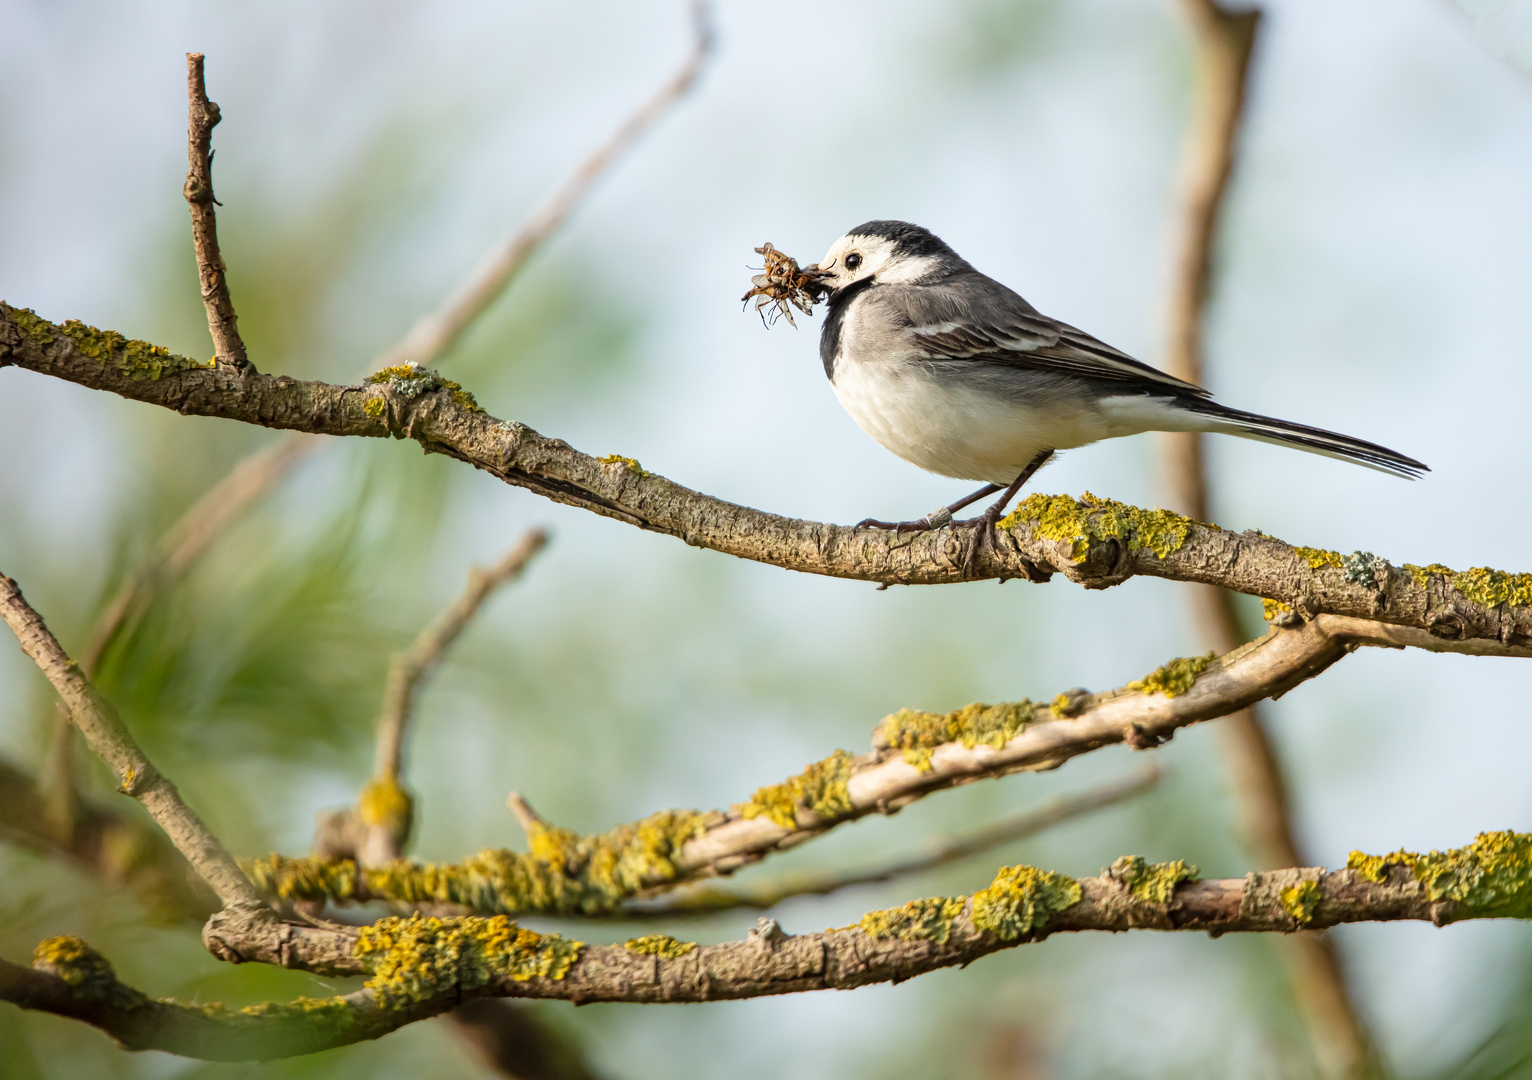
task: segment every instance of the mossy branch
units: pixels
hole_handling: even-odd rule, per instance
[[[488,849],[458,864],[418,864],[402,860],[372,869],[351,862],[274,856],[252,863],[249,871],[267,895],[289,902],[387,900],[501,914],[606,915],[621,911],[629,900],[652,896],[694,879],[727,873],[872,813],[890,813],[937,790],[1017,772],[1051,770],[1073,757],[1121,742],[1137,748],[1157,747],[1184,726],[1226,715],[1260,699],[1283,693],[1364,645],[1394,646],[1402,633],[1439,645],[1428,634],[1364,621],[1322,616],[1296,629],[1277,629],[1221,658],[1196,662],[1197,673],[1188,682],[1184,661],[1112,692],[1062,694],[1050,701],[973,705],[945,714],[901,710],[878,724],[871,752],[858,756],[840,749],[783,783],[766,787],[726,812],[666,811],[591,837],[548,825],[529,812],[518,814],[529,830],[530,852]]]
[[[703,946],[655,935],[599,947],[526,930],[505,917],[388,918],[369,928],[311,928],[317,936],[293,939],[280,924],[223,925],[220,933],[244,956],[327,974],[370,976],[365,989],[348,997],[259,1006],[241,1013],[155,1001],[118,983],[107,962],[77,938],[51,939],[38,947],[34,971],[0,961],[0,998],[93,1022],[129,1045],[223,1059],[283,1056],[372,1037],[475,996],[560,999],[576,1002],[701,1002],[863,986],[908,978],[1064,932],[1158,930],[1285,933],[1357,922],[1419,920],[1441,925],[1470,918],[1532,918],[1532,835],[1504,832],[1482,834],[1465,848],[1420,855],[1403,851],[1381,857],[1353,853],[1345,869],[1301,868],[1249,874],[1242,879],[1198,880],[1195,866],[1123,857],[1097,877],[1075,878],[1026,866],[1003,867],[988,886],[969,896],[925,898],[865,915],[851,927],[793,936],[766,918],[743,940]]]
[[[12,365],[192,415],[215,416],[269,427],[342,436],[405,438],[552,499],[702,547],[796,571],[895,584],[957,583],[963,580],[966,527],[906,535],[787,518],[712,498],[616,459],[602,460],[483,411],[466,392],[429,377],[348,386],[265,375],[235,378],[157,347],[71,322],[61,326],[0,302],[0,366]],[[1059,573],[1089,588],[1106,588],[1138,575],[1205,583],[1282,602],[1300,619],[1326,613],[1374,620],[1423,631],[1465,653],[1532,656],[1532,576],[1481,568],[1459,573],[1440,566],[1395,565],[1369,554],[1300,549],[1258,532],[1236,533],[1161,511],[1146,511],[1096,497],[1032,496],[1007,518],[996,546],[979,557],[979,577],[1020,578],[1037,569]]]

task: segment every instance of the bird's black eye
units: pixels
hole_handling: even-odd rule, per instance
[[[855,252],[848,254],[845,258],[845,265],[847,270],[854,271],[859,268],[863,260],[861,255]]]

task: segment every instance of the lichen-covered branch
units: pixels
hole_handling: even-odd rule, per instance
[[[120,784],[119,790],[140,802],[225,905],[263,910],[270,914],[258,892],[192,808],[186,804],[172,782],[151,764],[115,711],[65,653],[38,613],[27,603],[15,581],[0,574],[0,616],[14,632],[22,648],[52,684],[73,717],[91,750],[110,768]]]
[[[215,203],[211,169],[212,165],[211,132],[221,118],[219,107],[208,99],[205,87],[203,54],[190,52],[186,55],[189,113],[188,144],[189,169],[182,192],[190,208],[201,293],[205,307],[218,365],[235,374],[254,371],[237,328],[237,320],[227,284],[226,267],[222,258],[217,237]]]
[[[421,319],[402,340],[377,360],[380,369],[410,362],[429,365],[452,347],[461,335],[508,286],[545,241],[562,226],[596,181],[692,89],[711,55],[715,39],[708,0],[693,0],[691,11],[693,46],[680,67],[580,164],[547,201],[535,211],[503,247],[489,254],[439,309]]]
[[[73,322],[60,326],[0,302],[0,367],[12,365],[193,415],[214,416],[271,427],[345,436],[407,438],[551,499],[703,547],[791,570],[894,584],[956,583],[962,580],[967,527],[916,534],[899,534],[787,518],[702,495],[617,456],[591,457],[525,426],[488,415],[465,389],[426,370],[403,366],[352,387],[266,375],[232,379],[205,364]],[[979,577],[1018,578],[1033,571],[1058,572],[1090,588],[1109,588],[1137,574],[1211,584],[1281,602],[1303,619],[1325,612],[1417,628],[1460,651],[1491,655],[1532,655],[1532,575],[1479,568],[1460,573],[1443,566],[1394,565],[1375,555],[1296,547],[1257,532],[1237,533],[1161,511],[1146,511],[1094,497],[1032,495],[1005,520],[994,550],[980,554]]]
[[[118,980],[109,962],[79,938],[66,936],[40,942],[31,969],[0,959],[0,999],[19,1006],[79,1020],[103,1030],[127,1050],[161,1050],[191,1058],[221,1061],[268,1060],[306,1054],[375,1038],[453,1007],[451,998],[399,1007],[382,1007],[367,989],[342,997],[262,1004],[239,1009],[156,1000]]]
[[[530,852],[488,849],[458,864],[417,864],[401,860],[379,868],[358,868],[354,862],[271,856],[248,867],[265,894],[290,902],[387,900],[505,914],[611,914],[632,898],[649,896],[695,878],[727,873],[871,813],[890,813],[937,790],[1017,772],[1053,769],[1073,757],[1121,742],[1140,749],[1159,745],[1184,726],[1226,715],[1260,699],[1286,692],[1362,645],[1396,646],[1403,635],[1441,646],[1426,633],[1324,615],[1296,629],[1276,630],[1226,656],[1179,659],[1116,691],[1060,694],[1051,701],[975,704],[947,714],[900,710],[878,724],[871,753],[859,756],[839,750],[783,783],[761,789],[728,811],[666,810],[599,835],[584,836],[546,824],[528,811],[518,815],[529,832]]]
[[[1133,774],[1075,794],[1062,796],[952,840],[936,843],[921,853],[865,871],[808,873],[746,887],[722,888],[704,883],[676,894],[657,904],[623,908],[623,916],[663,917],[710,914],[737,908],[767,910],[792,897],[828,894],[858,886],[902,878],[954,863],[1005,844],[1033,835],[1074,818],[1130,800],[1158,785],[1162,770],[1155,764]]]
[[[348,997],[259,1006],[234,1016],[216,1006],[197,1009],[154,1002],[118,983],[105,960],[76,938],[51,939],[39,947],[33,971],[0,962],[0,999],[88,1020],[132,1046],[157,1045],[184,1054],[206,1045],[217,1058],[277,1056],[269,1039],[215,1037],[237,1024],[284,1032],[299,1054],[321,1046],[299,1040],[322,1037],[326,1046],[366,1038],[481,995],[593,1002],[700,1002],[853,987],[908,978],[1064,932],[1144,929],[1283,933],[1364,921],[1421,920],[1443,925],[1464,919],[1532,916],[1532,835],[1503,832],[1482,834],[1464,848],[1421,855],[1403,851],[1376,857],[1353,851],[1345,869],[1304,868],[1249,874],[1243,879],[1199,881],[1197,867],[1124,856],[1098,877],[1077,878],[1025,866],[1002,867],[988,886],[969,896],[925,898],[865,915],[855,925],[819,933],[788,935],[776,921],[762,918],[746,939],[706,946],[656,935],[600,946],[524,929],[505,916],[384,918],[371,927],[303,926],[252,920],[230,909],[215,916],[216,934],[233,958],[281,964],[327,975],[368,975],[365,989]],[[175,1023],[195,1029],[167,1046]]]

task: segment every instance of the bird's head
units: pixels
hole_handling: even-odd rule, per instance
[[[868,279],[884,284],[908,284],[940,276],[968,266],[945,242],[923,227],[902,221],[878,220],[865,223],[849,231],[835,242],[818,265],[806,269],[817,272],[824,287],[836,291]]]

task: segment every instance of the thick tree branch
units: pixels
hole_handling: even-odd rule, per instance
[[[234,860],[180,796],[175,786],[150,763],[115,711],[64,652],[37,612],[26,603],[16,582],[0,574],[0,616],[14,632],[24,652],[39,666],[68,708],[91,750],[108,765],[121,784],[119,790],[139,801],[225,905],[269,910]]]
[[[785,518],[702,495],[613,455],[599,460],[525,426],[491,417],[461,388],[429,371],[381,375],[365,385],[346,386],[263,375],[235,380],[163,349],[74,323],[58,326],[0,302],[0,366],[13,365],[191,415],[215,416],[270,427],[346,436],[407,438],[551,499],[704,547],[792,570],[899,585],[961,582],[967,531],[950,529],[910,536]],[[1039,569],[1059,572],[1089,588],[1111,587],[1137,574],[1214,585],[1283,602],[1304,618],[1327,612],[1423,630],[1460,651],[1486,655],[1532,655],[1532,576],[1479,568],[1460,573],[1441,566],[1396,566],[1372,555],[1296,547],[1257,532],[1236,533],[1160,511],[1144,511],[1106,500],[1033,495],[1006,520],[997,545],[979,559],[979,577],[1021,578]]]
[[[186,55],[189,110],[188,148],[189,169],[182,193],[190,206],[201,293],[219,366],[235,374],[254,371],[237,328],[237,320],[227,284],[226,269],[218,244],[212,171],[211,132],[221,118],[219,107],[208,99],[205,87],[203,54],[190,52]]]

